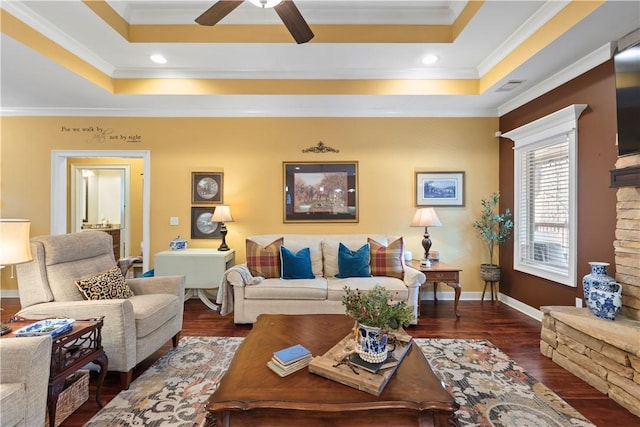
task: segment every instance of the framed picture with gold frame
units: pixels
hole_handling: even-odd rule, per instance
[[[358,222],[358,162],[283,162],[283,214],[285,223],[294,222]]]
[[[192,172],[192,204],[223,204],[223,172]]]

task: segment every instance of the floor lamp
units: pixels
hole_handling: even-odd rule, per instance
[[[0,219],[0,269],[8,265],[12,266],[11,278],[13,278],[13,265],[29,261],[32,259],[29,239],[30,221],[23,219]],[[11,327],[0,321],[0,335],[3,335],[11,331]]]
[[[431,267],[431,262],[429,259],[429,253],[432,243],[428,231],[428,227],[438,227],[442,225],[434,209],[430,207],[428,208],[423,208],[417,209],[412,220],[410,225],[414,227],[424,227],[425,230],[422,242],[423,247],[425,252],[424,256],[424,260],[421,261],[421,265],[427,267]]]

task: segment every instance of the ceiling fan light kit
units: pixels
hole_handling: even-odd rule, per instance
[[[249,0],[251,3],[259,7],[266,8],[272,8],[278,5],[278,4],[282,3],[283,0]]]
[[[274,9],[294,39],[298,44],[306,43],[314,37],[313,33],[298,9],[292,0],[249,0],[250,3],[263,8],[274,8]],[[215,25],[244,2],[244,0],[220,0],[215,3],[194,21],[200,25],[211,26]]]

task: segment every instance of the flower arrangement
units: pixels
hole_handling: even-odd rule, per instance
[[[342,301],[346,314],[361,324],[373,327],[378,327],[382,329],[397,329],[401,326],[408,326],[413,317],[413,306],[408,306],[404,300],[395,304],[391,303],[391,294],[387,289],[380,285],[376,285],[370,290],[365,292],[345,286]]]

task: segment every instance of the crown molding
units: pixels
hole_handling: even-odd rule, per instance
[[[545,94],[584,73],[609,60],[613,56],[614,43],[606,43],[606,44],[567,67],[505,103],[498,107],[498,115],[502,116],[515,109]]]

